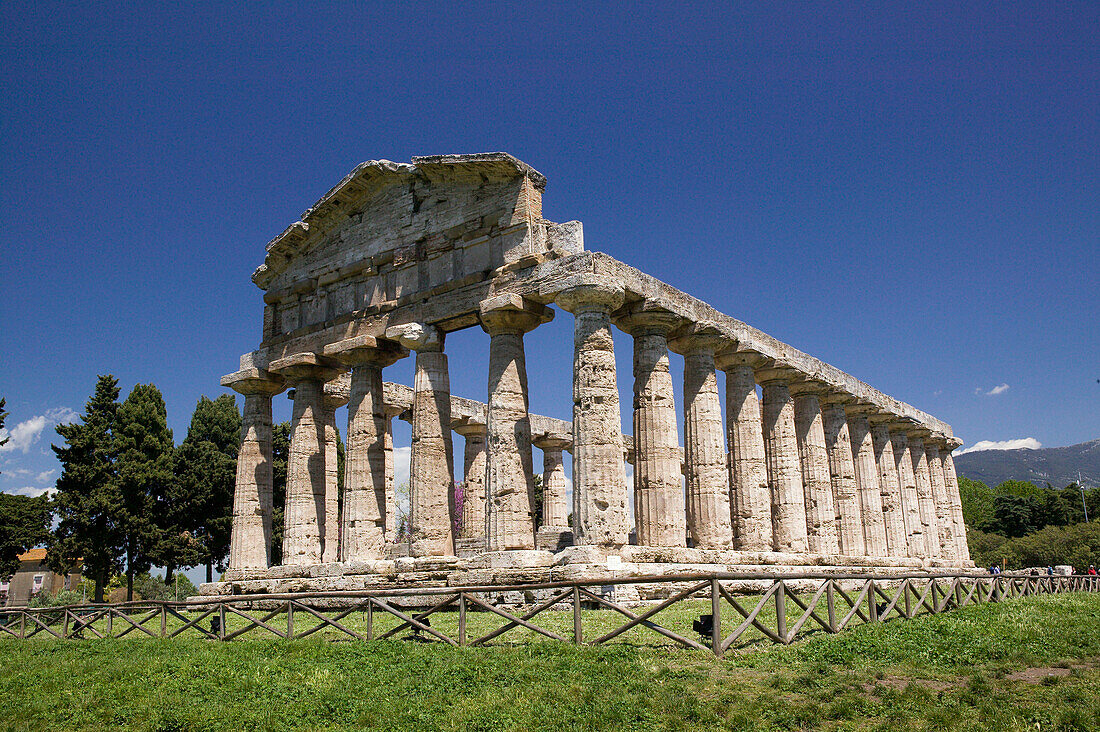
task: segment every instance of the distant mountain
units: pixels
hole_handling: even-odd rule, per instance
[[[1040,487],[1047,483],[1060,488],[1076,481],[1078,470],[1086,486],[1100,486],[1100,439],[1070,446],[1036,449],[986,450],[956,455],[954,461],[958,474],[974,480],[980,480],[991,487],[1010,479],[1030,481]]]

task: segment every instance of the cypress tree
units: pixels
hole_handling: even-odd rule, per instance
[[[84,574],[95,582],[94,601],[103,602],[106,583],[121,567],[123,539],[119,518],[121,499],[115,478],[114,449],[114,434],[119,406],[117,381],[112,375],[101,375],[79,423],[60,425],[55,429],[67,444],[52,447],[62,467],[53,504],[58,523],[49,541],[48,560],[53,570],[62,572],[78,561],[83,560]]]
[[[175,449],[171,430],[167,426],[166,408],[161,394],[156,386],[138,384],[118,410],[115,438],[117,450],[116,468],[121,504],[121,524],[126,562],[127,600],[133,598],[133,582],[135,575],[148,571],[154,561],[159,561],[164,541],[164,517],[175,476],[173,469]]]

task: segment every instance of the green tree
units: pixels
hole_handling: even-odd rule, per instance
[[[51,520],[51,511],[48,497],[44,495],[36,497],[0,493],[0,579],[11,577],[19,568],[18,555],[48,540]]]
[[[991,531],[995,525],[995,516],[994,507],[995,491],[982,482],[959,476],[958,481],[964,519],[964,523],[968,530]]]
[[[0,429],[4,428],[5,419],[9,415],[5,410],[5,398],[0,398]],[[6,445],[10,438],[6,437],[0,439],[0,446]]]
[[[1002,494],[996,496],[994,500],[994,509],[997,532],[1009,537],[1020,537],[1033,532],[1041,527],[1039,516],[1041,512],[1041,504],[1038,498],[1031,496],[1025,496],[1010,494]]]
[[[282,564],[282,548],[284,521],[285,498],[288,470],[288,463],[290,428],[289,422],[283,422],[273,425],[272,456],[273,491],[272,536],[271,556],[273,565]]]
[[[207,581],[212,581],[214,566],[224,571],[231,535],[233,495],[242,421],[233,395],[221,395],[215,401],[203,396],[197,403],[187,434],[178,451],[176,474],[178,479],[171,502],[173,542],[177,548],[183,548],[166,567],[206,565]],[[164,579],[170,583],[173,574],[169,571]]]
[[[119,391],[117,381],[112,375],[101,375],[79,423],[60,425],[55,429],[65,442],[63,447],[51,446],[63,468],[52,503],[57,525],[49,541],[48,562],[55,571],[63,572],[79,561],[83,561],[84,573],[95,582],[94,601],[102,602],[106,585],[112,575],[120,570],[123,551],[123,536],[119,520],[121,500],[115,476],[113,435],[117,419]]]
[[[115,438],[117,452],[116,471],[121,501],[120,523],[126,561],[127,600],[132,599],[134,577],[150,568],[153,562],[159,561],[164,542],[166,512],[174,480],[174,445],[172,433],[167,424],[166,408],[161,394],[154,384],[137,384],[118,410]]]

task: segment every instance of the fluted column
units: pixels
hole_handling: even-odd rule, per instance
[[[762,369],[755,375],[762,387],[762,421],[768,478],[772,496],[773,526],[776,551],[802,553],[808,552],[806,509],[794,418],[794,408],[788,385],[794,375],[783,369]]]
[[[731,509],[736,549],[746,551],[769,551],[773,549],[773,531],[770,492],[761,419],[760,401],[757,396],[754,369],[760,362],[760,356],[752,353],[729,353],[716,356],[716,365],[726,373],[726,425],[728,456],[728,471],[731,490]]]
[[[367,336],[361,336],[327,346],[325,353],[351,368],[346,445],[344,498],[340,526],[340,561],[360,561],[382,558],[385,542],[393,537],[387,531],[388,510],[387,501],[387,463],[386,440],[389,420],[383,400],[383,368],[408,355],[408,351],[391,342],[383,341]]]
[[[340,496],[338,464],[339,438],[336,422],[336,409],[347,403],[347,392],[341,393],[330,383],[324,385],[324,409],[323,413],[325,441],[325,519],[321,527],[322,563],[331,563],[339,561],[341,537],[340,516]]]
[[[628,542],[627,504],[622,432],[610,316],[610,311],[622,305],[624,293],[620,286],[607,280],[582,275],[574,278],[556,296],[556,303],[574,315],[573,418],[574,542],[578,545],[621,546]]]
[[[670,373],[667,337],[669,330],[680,321],[667,311],[648,309],[644,304],[618,320],[618,325],[633,337],[633,425],[634,465],[633,478],[635,522],[638,545],[669,547],[684,546],[686,541],[685,503],[682,489],[679,440],[672,380]]]
[[[695,547],[710,549],[733,549],[733,539],[728,468],[724,436],[724,427],[718,391],[714,351],[726,345],[726,341],[711,326],[696,324],[690,333],[677,338],[669,345],[684,356],[684,426],[685,444],[687,527]]]
[[[273,497],[272,474],[272,396],[285,388],[282,378],[256,369],[226,376],[221,383],[244,395],[242,427],[234,494],[229,566],[234,569],[261,569],[270,566]]]
[[[967,541],[966,530],[957,475],[953,460],[952,451],[962,445],[962,441],[952,437],[945,440],[941,452],[945,484],[950,503],[950,512],[956,545],[956,557],[964,563],[969,563],[971,559]]]
[[[878,466],[875,456],[873,441],[867,414],[869,408],[857,406],[847,408],[850,435],[861,508],[866,554],[873,557],[884,557],[888,555],[885,521],[883,509]]]
[[[911,557],[922,558],[927,557],[927,550],[923,524],[921,520],[915,474],[909,451],[908,435],[901,431],[891,431],[890,435],[901,494],[902,506],[907,535],[907,555]]]
[[[463,436],[465,441],[464,456],[464,471],[461,534],[463,538],[484,538],[486,530],[486,505],[485,484],[486,462],[486,425],[474,422],[454,426],[454,431]]]
[[[910,458],[914,473],[918,500],[918,504],[925,542],[925,555],[932,560],[943,557],[939,542],[939,531],[927,456],[923,437],[928,432],[917,430],[908,432]]]
[[[887,415],[870,416],[872,440],[875,458],[878,468],[879,483],[886,535],[887,557],[908,557],[908,533],[905,521],[905,515],[900,482],[887,422],[893,417]]]
[[[955,560],[957,556],[957,547],[951,513],[951,503],[947,493],[944,477],[944,470],[938,445],[931,438],[925,441],[925,448],[935,510],[941,556],[948,561]]]
[[[805,499],[808,549],[812,553],[831,555],[839,554],[839,546],[835,506],[833,500],[829,463],[826,449],[822,415],[819,398],[825,391],[824,386],[814,381],[792,383],[789,388],[794,398],[794,415]]]
[[[867,554],[863,530],[862,511],[847,416],[844,405],[851,401],[851,397],[843,394],[830,394],[821,398],[823,405],[823,428],[838,530],[838,537],[841,553],[846,556],[863,556]]]
[[[454,514],[453,453],[450,423],[450,391],[447,358],[443,352],[444,334],[433,326],[421,324],[407,324],[386,329],[386,337],[416,352],[412,418],[412,442],[410,474],[410,555],[415,557],[428,556],[454,556],[452,520]]]
[[[317,564],[322,561],[324,524],[326,519],[326,444],[323,384],[338,375],[336,363],[315,354],[298,354],[272,363],[269,368],[285,377],[294,387],[294,395],[288,463],[287,489],[284,514],[283,564],[296,566]]]
[[[567,486],[563,460],[563,449],[569,445],[569,440],[562,437],[544,436],[535,440],[534,445],[543,451],[543,487],[542,522],[539,528],[551,528],[563,530],[569,528],[566,490]]]
[[[397,543],[399,530],[399,517],[396,499],[394,451],[392,426],[393,418],[401,414],[405,410],[395,405],[383,404],[383,422],[384,480],[384,533],[386,543],[392,544]]]
[[[486,506],[487,548],[491,551],[535,548],[535,529],[534,482],[526,370],[523,340],[524,334],[552,318],[552,311],[514,295],[502,295],[483,301],[480,307],[480,318],[483,329],[490,335],[486,452]]]

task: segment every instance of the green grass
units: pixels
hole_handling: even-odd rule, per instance
[[[40,635],[27,641],[0,640],[0,692],[4,701],[0,729],[265,730],[401,729],[524,730],[873,729],[1100,730],[1100,595],[1066,593],[973,607],[938,616],[861,626],[835,636],[817,632],[786,648],[751,643],[719,661],[707,654],[671,648],[647,631],[606,647],[583,647],[516,636],[498,647],[456,649],[433,643],[302,640],[242,640],[226,644],[194,639],[161,640],[144,638],[60,642]],[[1048,680],[1012,680],[1011,673],[1034,667],[1068,667],[1070,674]],[[700,609],[686,606],[664,622],[684,621]],[[492,627],[492,617],[471,615],[471,626]],[[586,614],[586,631],[605,618],[594,611]],[[551,620],[571,628],[571,615],[562,612]]]

